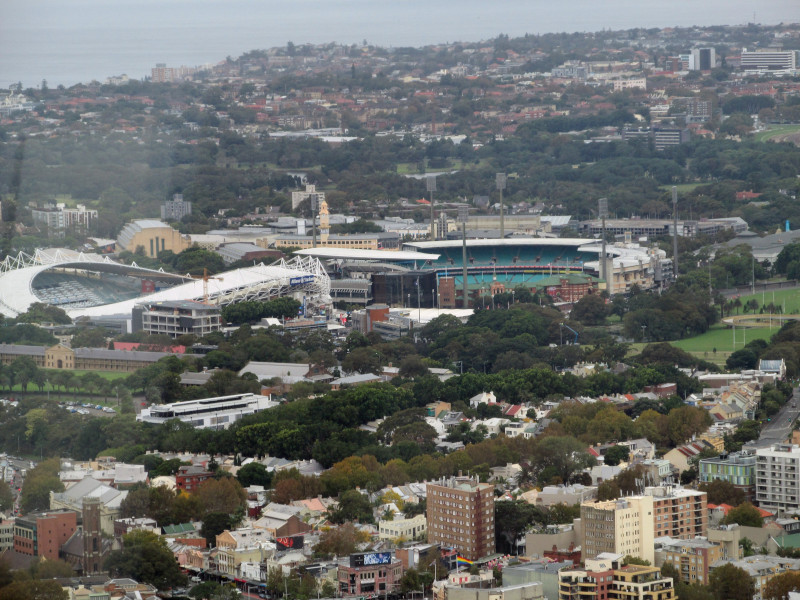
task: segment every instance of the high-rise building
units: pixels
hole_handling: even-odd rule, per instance
[[[470,560],[474,560],[495,552],[494,486],[487,483],[480,483],[477,478],[459,476],[427,484],[427,542],[454,547],[460,555]]]
[[[706,536],[708,519],[707,512],[707,493],[666,485],[646,488],[645,494],[653,497],[653,529],[655,537],[667,536],[678,539],[691,539],[697,536]]]
[[[693,59],[689,70],[694,70],[707,71],[716,67],[716,56],[714,48],[698,48],[692,50],[691,55]]]
[[[316,186],[313,184],[305,184],[305,191],[292,191],[292,209],[293,211],[304,201],[314,195],[316,195],[319,203],[325,200],[325,193],[316,191]]]
[[[583,542],[582,546],[584,559],[590,559],[604,553],[610,553],[635,556],[653,562],[654,558],[654,499],[650,496],[631,496],[614,500],[585,502],[581,504],[581,518],[583,525]]]
[[[659,552],[663,555],[663,563],[673,565],[680,574],[682,582],[688,584],[697,583],[707,585],[710,568],[712,564],[721,559],[726,558],[723,546],[712,542],[705,538],[698,537],[690,540],[673,540],[664,544]],[[657,560],[656,564],[660,564]]]
[[[179,221],[185,216],[192,214],[192,202],[188,201],[184,201],[182,194],[174,194],[172,200],[168,200],[161,205],[161,219],[167,221]]]
[[[800,446],[793,444],[776,444],[770,447],[756,450],[756,499],[760,507],[769,510],[784,512],[794,511],[800,508],[800,482],[797,475],[800,470]]]

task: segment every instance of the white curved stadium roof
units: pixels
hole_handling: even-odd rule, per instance
[[[217,274],[207,282],[208,299],[211,304],[225,305],[244,300],[265,299],[297,292],[304,292],[320,296],[326,301],[329,296],[330,280],[320,262],[313,258],[296,258],[269,265],[258,265]],[[71,269],[84,272],[96,272],[100,271],[135,274],[145,278],[182,278],[163,272],[114,262],[107,257],[61,250],[37,251],[34,256],[20,255],[0,263],[0,313],[11,318],[26,311],[31,304],[43,301],[34,293],[33,279],[44,271]],[[129,317],[134,306],[142,302],[189,300],[202,301],[206,293],[203,280],[190,280],[176,286],[128,300],[96,306],[69,309],[65,310],[71,318],[124,316]]]

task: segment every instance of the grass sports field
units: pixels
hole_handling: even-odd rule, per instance
[[[769,340],[772,334],[776,332],[778,328],[752,328],[748,329],[736,328],[736,342],[734,346],[733,330],[721,324],[716,324],[703,334],[682,340],[671,341],[670,344],[688,352],[698,358],[709,361],[724,367],[726,360],[734,350],[740,350],[746,343],[756,339]],[[643,343],[631,344],[631,354],[638,354],[647,344]]]
[[[773,292],[772,291],[761,293],[743,295],[738,298],[743,304],[754,298],[759,304],[759,306],[773,303],[778,306],[781,306],[783,314],[800,314],[800,290],[796,289],[786,289]],[[739,314],[746,314],[740,309]]]
[[[780,125],[766,129],[766,130],[755,133],[753,137],[755,141],[763,142],[789,135],[800,133],[800,125],[796,124],[791,124],[787,125]],[[785,141],[781,139],[778,141]]]

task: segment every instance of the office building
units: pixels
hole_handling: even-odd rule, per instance
[[[141,422],[161,424],[173,419],[178,419],[183,422],[190,424],[196,429],[208,428],[213,429],[227,429],[232,423],[246,416],[274,407],[279,405],[267,396],[256,395],[251,393],[245,393],[226,396],[185,401],[147,407],[142,409],[136,418]]]
[[[167,221],[179,221],[185,216],[192,214],[192,202],[188,201],[184,201],[182,194],[174,194],[171,200],[168,200],[161,205],[161,219]]]
[[[470,560],[474,560],[495,553],[494,486],[487,483],[480,483],[477,478],[458,476],[427,484],[427,542],[454,547],[460,555]]]
[[[604,553],[630,555],[654,562],[654,499],[650,496],[631,496],[614,500],[585,502],[581,504],[581,518],[583,525],[583,540],[582,547],[584,559],[590,559]]]
[[[732,484],[738,489],[742,490],[750,500],[755,499],[756,471],[756,454],[741,452],[737,453],[724,453],[715,458],[700,459],[699,464],[699,482],[704,483],[709,483],[716,480],[724,481]]]
[[[675,146],[688,142],[691,136],[688,129],[674,128],[662,127],[664,128],[653,128],[653,134],[654,146],[657,151],[661,151],[668,147]]]
[[[201,337],[221,329],[220,306],[187,300],[177,300],[137,304],[132,311],[132,332],[145,331],[154,335],[167,335],[174,338],[184,335],[194,335]]]
[[[770,447],[756,450],[756,500],[761,508],[781,513],[792,512],[800,508],[800,484],[797,479],[800,465],[800,446],[793,444],[776,444]]]
[[[741,56],[741,68],[744,70],[776,70],[795,69],[797,64],[796,57],[796,52],[792,50],[783,51],[778,49],[772,49],[768,48],[763,50],[749,51],[744,47]]]
[[[34,513],[16,518],[14,529],[14,550],[18,553],[55,560],[59,559],[59,551],[62,545],[70,538],[77,528],[77,512],[70,510],[54,510],[45,512]]]

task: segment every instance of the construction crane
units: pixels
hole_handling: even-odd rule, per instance
[[[203,267],[203,276],[187,275],[191,278],[197,280],[203,280],[203,304],[209,304],[208,280],[224,281],[224,278],[209,275],[207,268]]]
[[[579,335],[578,332],[567,325],[563,323],[560,323],[561,328],[565,328],[567,329],[575,335],[573,343],[574,345],[578,345],[578,339]],[[562,331],[562,346],[563,344],[563,329]]]

